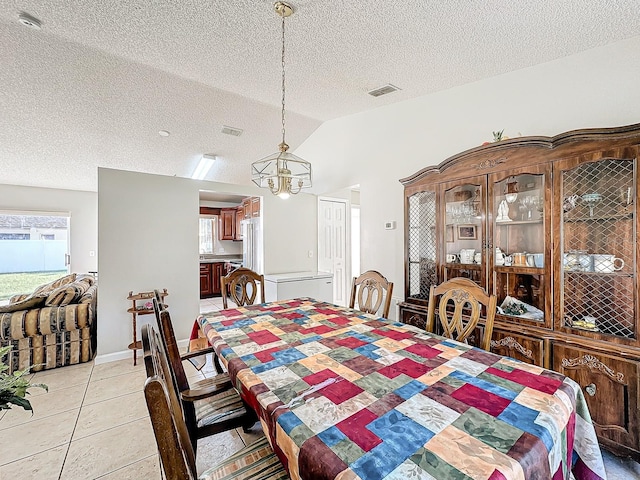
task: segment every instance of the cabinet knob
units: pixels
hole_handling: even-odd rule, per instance
[[[585,390],[588,395],[592,397],[596,394],[596,385],[592,383],[585,387]]]

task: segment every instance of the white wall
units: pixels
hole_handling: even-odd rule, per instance
[[[98,362],[122,356],[132,339],[131,315],[126,312],[130,304],[126,299],[129,291],[148,291],[158,288],[167,288],[170,294],[167,299],[178,339],[187,339],[199,309],[199,266],[198,243],[199,190],[232,193],[247,196],[258,196],[266,193],[258,188],[100,168],[98,172],[99,264],[98,345]],[[265,253],[265,273],[311,270],[315,267],[317,218],[315,195],[300,194],[284,201],[271,195],[263,197],[263,213]],[[152,314],[139,318],[143,322],[154,321]],[[308,258],[308,250],[312,250],[312,257]]]
[[[70,212],[71,217],[70,224],[71,235],[70,242],[71,263],[70,272],[83,272],[96,271],[98,266],[97,211],[97,194],[92,192],[6,185],[0,185],[0,210],[7,210],[63,212]],[[90,251],[96,252],[94,256],[90,256]]]
[[[314,192],[320,194],[360,183],[361,201],[361,270],[377,269],[394,282],[394,297],[404,298],[403,212],[403,189],[398,179],[408,176],[424,167],[438,164],[453,154],[492,140],[492,131],[503,129],[506,136],[555,135],[569,130],[593,127],[612,127],[640,122],[640,54],[640,36],[544,64],[359,114],[326,122],[297,149],[295,153],[323,169],[315,168]],[[397,222],[396,230],[384,230],[384,222],[393,220]]]

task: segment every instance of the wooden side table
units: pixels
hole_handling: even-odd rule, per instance
[[[137,363],[137,350],[142,348],[142,342],[137,339],[137,316],[139,315],[154,314],[153,304],[154,292],[140,292],[135,294],[130,290],[127,300],[132,301],[132,306],[126,310],[132,315],[132,333],[133,342],[127,346],[129,349],[133,350],[133,357],[134,367]],[[160,293],[160,297],[162,302],[165,307],[168,306],[164,303],[164,299],[168,294],[167,289],[163,289]]]

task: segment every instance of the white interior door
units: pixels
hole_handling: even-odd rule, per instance
[[[347,259],[347,238],[348,234],[346,213],[347,209],[347,200],[334,199],[319,199],[319,223],[318,230],[319,234],[318,247],[318,270],[334,273],[333,288],[333,303],[340,305],[347,305],[348,276]]]

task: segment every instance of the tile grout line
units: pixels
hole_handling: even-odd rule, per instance
[[[124,469],[139,462],[143,461],[149,458],[156,456],[158,456],[158,452],[151,454],[148,455],[138,459],[126,465],[119,467],[114,470],[107,472],[96,477],[95,478],[96,480],[112,474],[116,472]]]
[[[58,477],[58,480],[61,480],[62,475],[67,459],[68,455],[75,431],[78,425],[79,418],[82,411],[93,372],[96,364],[92,362],[91,371],[88,378],[82,400],[74,426],[69,439],[60,470]]]
[[[73,437],[77,428],[80,415],[85,404],[86,397],[88,390],[95,368],[95,364],[93,363],[82,401],[70,439],[67,445],[67,450],[64,457],[58,478],[58,480],[61,480],[62,475],[69,451],[71,443],[74,441]],[[138,418],[122,424],[108,428],[104,430],[76,439],[81,440],[100,433],[140,420],[140,418]],[[116,469],[105,473],[95,478],[100,478],[115,472],[150,457],[151,455],[139,459],[129,464],[120,467]],[[128,394],[123,394],[96,402],[91,404],[87,404],[86,406],[95,405],[112,399],[113,398],[119,398]],[[126,375],[131,372],[118,374],[95,380],[100,381],[114,378],[119,376]]]

